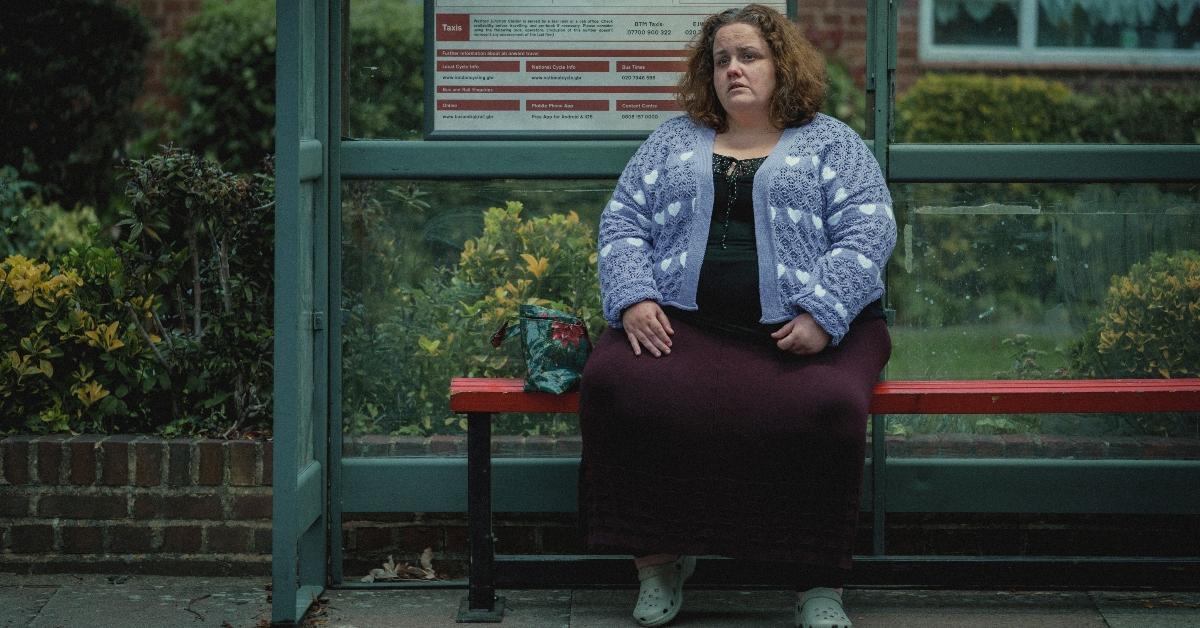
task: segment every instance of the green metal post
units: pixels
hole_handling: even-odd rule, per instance
[[[314,182],[314,207],[311,215],[313,236],[310,252],[312,268],[313,354],[312,452],[326,472],[320,480],[321,499],[316,508],[320,518],[310,531],[312,553],[302,557],[302,569],[308,569],[308,582],[324,587],[328,583],[330,538],[333,530],[329,516],[331,508],[330,481],[330,434],[332,426],[331,368],[333,352],[330,328],[336,301],[331,301],[331,261],[330,257],[332,220],[336,200],[340,198],[339,178],[333,168],[333,152],[340,142],[336,132],[340,126],[334,116],[340,108],[336,96],[336,78],[340,59],[333,45],[340,39],[335,29],[340,21],[335,13],[337,0],[314,0],[313,5],[313,99],[312,108],[314,137],[324,146],[322,173]]]
[[[890,170],[889,150],[892,139],[892,112],[894,96],[894,80],[896,61],[896,14],[894,0],[868,0],[867,99],[871,111],[869,123],[872,149],[886,180]],[[881,556],[887,551],[885,530],[887,503],[886,415],[874,415],[871,420],[872,434],[872,553]]]
[[[297,327],[298,294],[286,288],[296,284],[295,271],[290,266],[285,252],[295,245],[288,240],[296,228],[295,223],[299,205],[299,134],[298,113],[299,85],[295,77],[299,72],[299,7],[291,2],[279,1],[276,8],[277,51],[276,161],[276,228],[274,326],[274,360],[278,365],[297,343],[290,332]],[[297,416],[294,402],[289,402],[299,385],[290,370],[276,368],[274,378],[275,439],[272,454],[279,459],[273,470],[272,623],[296,622],[297,577],[296,568],[298,553],[295,530],[287,524],[295,519],[297,481],[294,462],[298,456],[298,442],[281,436],[288,431],[296,432],[296,427],[288,424]]]
[[[328,228],[314,217],[327,215],[329,179],[325,156],[328,108],[324,91],[328,83],[328,0],[280,1],[276,5],[277,34],[275,287],[274,302],[274,406],[272,623],[285,625],[299,622],[313,601],[324,591],[327,571],[328,522],[327,449],[328,357],[326,348],[327,264]]]
[[[329,499],[326,506],[329,518],[328,535],[330,583],[336,585],[343,581],[341,532],[342,512],[340,494],[342,438],[341,381],[341,331],[342,327],[341,304],[341,176],[340,168],[341,140],[344,119],[343,83],[345,55],[343,51],[348,48],[349,16],[349,0],[329,0],[328,56],[329,64],[327,129],[324,135],[327,143],[328,209],[325,220],[328,236],[324,246],[327,287],[325,294],[327,316],[328,390],[328,459],[337,462],[330,465]]]

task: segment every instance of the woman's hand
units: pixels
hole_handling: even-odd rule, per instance
[[[772,333],[771,337],[777,340],[777,345],[779,349],[799,355],[811,355],[819,352],[827,346],[831,339],[830,335],[819,325],[815,321],[808,312],[799,315],[786,323],[778,330]]]
[[[674,332],[666,315],[658,304],[650,299],[628,307],[622,314],[621,321],[630,344],[635,354],[640,356],[643,347],[657,358],[669,353],[672,342],[670,337]]]

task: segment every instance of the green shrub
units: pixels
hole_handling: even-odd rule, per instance
[[[153,300],[152,333],[165,339],[159,354],[169,381],[170,413],[178,422],[167,429],[210,434],[266,429],[271,420],[274,217],[273,188],[270,173],[251,177],[234,175],[221,169],[216,163],[170,147],[156,156],[131,162],[127,193],[129,204],[119,224],[122,238],[116,249],[126,276],[125,291]]]
[[[1154,184],[1091,184],[1079,187],[1071,199],[1056,209],[1053,225],[1054,252],[1058,259],[1055,277],[1057,297],[1062,302],[1072,304],[1071,322],[1081,327],[1091,322],[1097,309],[1107,296],[1112,277],[1125,274],[1137,262],[1146,260],[1156,251],[1175,251],[1195,247],[1200,226],[1200,214],[1186,209],[1192,205],[1192,199],[1181,191]]]
[[[1183,378],[1200,376],[1200,345],[1195,341],[1200,333],[1200,253],[1189,250],[1175,253],[1160,252],[1153,254],[1147,262],[1134,264],[1127,274],[1113,277],[1107,297],[1096,320],[1070,348],[1072,367],[1078,376],[1090,378]],[[1163,436],[1182,435],[1200,438],[1200,415],[1175,413],[1117,414],[1116,419],[1129,426],[1131,433]]]
[[[399,3],[389,0],[355,0],[351,5],[350,44],[348,74],[349,101],[346,134],[357,137],[381,137],[411,139],[419,137],[422,131],[424,97],[423,92],[423,13],[421,3]]]
[[[483,233],[465,242],[457,265],[435,271],[432,277],[415,287],[404,284],[386,288],[387,297],[363,295],[352,308],[344,330],[343,371],[344,375],[343,402],[347,431],[422,435],[462,431],[460,418],[449,413],[448,402],[449,379],[456,376],[522,376],[524,367],[517,343],[510,343],[498,352],[489,345],[490,336],[507,320],[515,316],[520,303],[535,303],[571,310],[587,320],[594,335],[603,328],[596,274],[595,235],[572,211],[524,220],[520,203],[508,202],[505,207],[488,208],[483,217]],[[561,418],[508,415],[499,420],[497,430],[502,433],[562,433],[572,428]],[[381,377],[381,373],[403,374],[403,377]]]
[[[450,414],[448,404],[449,379],[453,377],[494,372],[505,365],[507,357],[484,350],[485,327],[462,316],[461,304],[476,301],[480,295],[475,288],[451,281],[448,273],[443,271],[415,286],[402,285],[387,291],[386,307],[380,298],[373,299],[373,304],[355,303],[344,316],[342,366],[344,431],[351,434],[386,433],[405,435],[424,435],[459,431],[457,418]],[[461,347],[470,344],[476,351],[465,359]]]
[[[837,118],[848,125],[861,135],[866,132],[866,114],[865,95],[845,66],[831,59],[827,64],[827,81],[828,85],[825,102],[822,109],[827,114]]]
[[[1079,95],[1079,114],[1075,122],[1079,141],[1101,143],[1161,143],[1200,144],[1200,88],[1193,83],[1164,88],[1130,86],[1106,90],[1094,96]]]
[[[1156,252],[1147,262],[1134,264],[1127,274],[1114,277],[1099,316],[1083,336],[1071,349],[1073,369],[1082,376],[1107,378],[1136,377],[1164,378],[1200,376],[1200,316],[1200,253],[1192,250],[1175,253]]]
[[[54,265],[11,255],[0,267],[0,419],[0,431],[157,432],[167,435],[231,436],[271,429],[273,268],[273,190],[269,173],[253,177],[235,176],[190,153],[171,148],[159,154],[129,163],[128,202],[116,227],[120,238],[115,244],[82,242],[57,258]]]
[[[184,107],[173,138],[183,146],[220,161],[228,169],[239,173],[256,169],[263,159],[274,152],[275,62],[274,3],[269,0],[235,0],[231,2],[206,0],[200,12],[184,25],[184,34],[172,47],[172,70],[168,86]]]
[[[1071,91],[1063,84],[1035,78],[1018,76],[993,77],[985,75],[926,74],[896,100],[896,137],[899,142],[975,142],[992,143],[1055,142],[1070,141],[1074,107]]]
[[[1093,94],[1073,92],[1063,84],[1032,77],[947,74],[926,74],[897,99],[896,136],[901,142],[998,143],[1017,142],[1040,143],[1069,142],[1107,143],[1200,143],[1200,128],[1194,123],[1200,116],[1200,88],[1190,84],[1162,87],[1132,85],[1108,87]]]
[[[46,203],[42,200],[37,185],[17,179],[15,169],[6,166],[0,168],[0,257],[19,255],[31,258],[53,261],[73,248],[83,246],[91,242],[92,235],[98,228],[98,220],[94,209],[84,205],[72,211],[65,210],[57,203]]]
[[[185,24],[184,35],[173,47],[173,75],[169,83],[170,90],[184,105],[174,140],[178,143],[220,161],[229,171],[248,172],[257,169],[262,159],[273,152],[275,91],[275,3],[270,0],[207,0],[199,13]],[[421,7],[379,0],[357,0],[352,4],[347,94],[350,105],[347,112],[348,132],[358,136],[412,137],[420,130],[423,101]]]
[[[527,220],[521,219],[522,203],[509,201],[505,207],[488,208],[483,217],[483,234],[465,243],[453,277],[457,280],[485,291],[484,298],[464,310],[468,316],[479,316],[488,326],[497,325],[516,315],[517,306],[522,303],[567,307],[587,322],[590,329],[599,330],[603,322],[596,271],[595,237],[590,227],[582,223],[575,211]]]
[[[0,165],[16,166],[22,177],[43,186],[45,199],[70,207],[78,203],[103,203],[114,192],[112,166],[135,125],[131,107],[145,75],[143,57],[150,38],[147,26],[136,12],[111,0],[61,0],[54,2],[6,2],[0,12],[0,128]]]
[[[159,338],[138,333],[139,326],[152,320],[151,301],[140,297],[125,297],[113,288],[121,282],[119,264],[110,250],[89,249],[74,252],[61,268],[53,271],[47,263],[13,255],[0,262],[0,434],[18,431],[40,433],[72,431],[81,432],[138,431],[154,413],[148,400],[162,383],[162,372],[152,357]]]

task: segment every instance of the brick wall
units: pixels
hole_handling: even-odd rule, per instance
[[[154,101],[166,104],[171,104],[166,89],[167,74],[166,55],[170,43],[182,34],[183,24],[193,15],[199,12],[203,0],[117,0],[120,4],[137,10],[149,25],[152,39],[145,58],[147,75],[139,102]]]
[[[271,444],[262,442],[203,440],[167,440],[137,435],[10,437],[0,441],[0,572],[91,572],[181,574],[181,561],[186,561],[186,573],[194,575],[269,574],[271,543]]]
[[[168,440],[138,435],[82,436],[17,436],[0,439],[0,571],[45,573],[86,572],[215,575],[267,575],[271,567],[271,442],[200,440]],[[890,551],[905,554],[1112,554],[1175,556],[1200,554],[1200,516],[965,514],[890,514],[888,521]],[[466,517],[459,513],[346,513],[341,532],[346,580],[357,580],[388,559],[414,562],[425,547],[433,548],[436,570],[454,577],[465,574],[468,556]],[[888,438],[889,455],[927,457],[1006,457],[1200,459],[1200,439],[945,435]],[[513,554],[585,554],[574,513],[497,513],[493,520],[498,552]],[[465,454],[464,438],[452,436],[421,438],[367,436],[346,442],[345,456],[450,455]],[[578,455],[580,438],[518,437],[500,436],[491,447],[497,456]],[[870,518],[863,517],[858,530],[859,553],[870,551]]]
[[[865,2],[848,3],[837,0],[818,0],[799,2],[797,21],[808,40],[827,56],[841,60],[860,85],[864,83],[866,68],[867,15]]]

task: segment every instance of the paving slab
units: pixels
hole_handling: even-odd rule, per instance
[[[368,591],[354,590],[329,590],[323,597],[326,601],[307,618],[311,624],[328,628],[394,628],[406,626],[436,627],[464,627],[455,621],[459,603],[467,592],[461,589],[411,590]],[[564,628],[570,625],[572,592],[568,590],[520,590],[498,592],[506,601],[504,620],[499,626],[538,628]]]
[[[991,628],[1023,627],[1054,628],[1102,628],[1107,625],[1087,592],[1006,592],[848,590],[845,597],[847,612],[857,628],[887,627],[892,628],[960,628],[966,626],[981,626]]]
[[[53,586],[31,586],[19,585],[17,586],[0,586],[0,627],[24,627],[29,625],[58,589]]]
[[[1200,628],[1200,593],[1130,592],[1095,592],[1093,598],[1101,614],[1111,628]]]
[[[244,578],[204,578],[137,576],[63,576],[72,580],[59,586],[34,619],[25,625],[36,628],[80,627],[95,628],[126,628],[130,626],[193,627],[254,627],[264,619],[269,623],[270,609],[264,583]]]
[[[211,578],[60,574],[29,576],[0,574],[0,628],[17,627],[125,628],[129,626],[262,628],[269,625],[270,609],[265,578]],[[846,592],[847,609],[857,628],[1021,627],[1200,628],[1200,592],[1078,592],[944,591],[851,589]],[[328,590],[305,623],[308,628],[461,627],[454,620],[464,589],[386,590]],[[636,625],[629,616],[638,593],[635,588],[570,590],[505,590],[507,611],[503,625],[515,628],[604,628]],[[692,589],[685,590],[685,607],[672,627],[770,628],[791,626],[793,592]]]
[[[777,627],[791,626],[793,592],[781,591],[743,591],[688,589],[684,591],[683,608],[670,626],[679,628],[710,627]],[[636,589],[626,590],[590,590],[576,591],[571,620],[571,628],[607,628],[615,626],[636,626],[631,615],[638,593]]]

